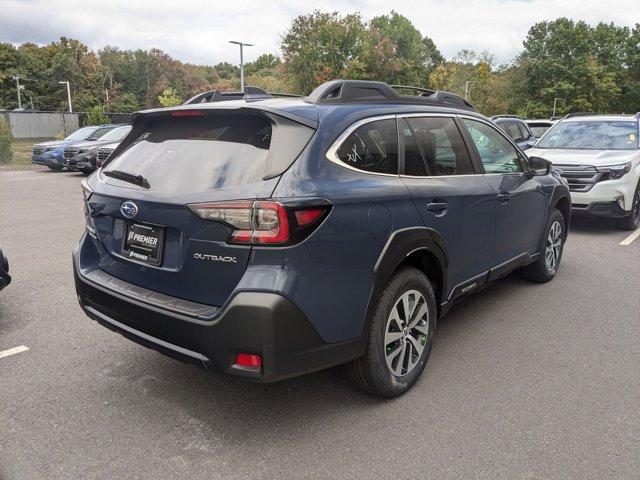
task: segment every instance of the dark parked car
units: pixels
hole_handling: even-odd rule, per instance
[[[63,160],[63,165],[70,171],[77,170],[87,174],[95,170],[97,165],[97,158],[100,148],[105,147],[109,147],[119,144],[122,140],[131,130],[130,124],[112,129],[97,140],[91,140],[70,145],[64,149]]]
[[[73,255],[75,282],[80,304],[89,317],[139,343],[200,366],[263,382],[286,378],[345,363],[350,376],[365,391],[384,397],[398,396],[411,387],[423,371],[433,344],[437,320],[457,301],[516,269],[529,279],[542,282],[552,279],[558,270],[570,219],[570,204],[568,187],[545,159],[527,158],[502,131],[456,94],[418,90],[420,95],[403,94],[383,82],[339,81],[326,82],[304,99],[279,99],[253,92],[234,102],[209,102],[141,112],[133,116],[133,131],[96,174],[83,181],[87,229]]]
[[[518,145],[521,150],[526,150],[534,146],[537,140],[537,139],[527,124],[517,116],[511,115],[499,115],[491,117],[491,120],[503,130],[504,130],[511,139]]]
[[[44,142],[34,145],[32,152],[32,163],[41,165],[45,165],[49,168],[57,171],[63,169],[63,153],[65,148],[70,145],[81,142],[98,140],[102,135],[121,125],[109,124],[84,127],[77,130],[62,140],[57,140]]]
[[[8,260],[6,256],[0,247],[0,290],[4,289],[11,282],[11,278],[9,274],[9,267]]]

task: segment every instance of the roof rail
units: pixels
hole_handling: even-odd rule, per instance
[[[639,121],[640,121],[640,111],[635,114],[635,119]]]
[[[211,90],[198,94],[184,102],[183,105],[187,105],[201,103],[219,102],[220,101],[237,100],[256,101],[271,98],[273,96],[261,88],[250,86],[245,86],[244,92],[238,91],[229,91]]]
[[[294,94],[283,92],[266,92],[273,97],[282,97],[289,98],[287,97],[296,98],[303,98],[304,96],[305,95]]]
[[[390,85],[393,89],[398,90],[410,90],[420,92],[423,94],[427,94],[428,95],[436,93],[436,91],[434,90],[429,89],[421,87],[406,85]]]
[[[472,104],[458,95],[443,91],[432,91],[421,87],[405,86],[397,86],[398,89],[409,89],[423,93],[419,95],[404,95],[399,93],[390,85],[385,82],[357,80],[332,80],[319,86],[305,98],[306,102],[317,104],[325,103],[330,104],[377,103],[401,103],[419,105],[432,105],[476,111]]]
[[[594,112],[573,112],[575,113],[570,113],[566,114],[563,118],[565,119],[570,118],[582,116],[589,116],[596,115],[596,113]]]
[[[491,117],[491,120],[495,120],[501,118],[521,118],[517,115],[509,114],[498,114],[500,115],[495,115]]]

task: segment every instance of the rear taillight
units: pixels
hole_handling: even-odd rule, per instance
[[[297,206],[293,207],[275,201],[239,201],[235,202],[221,202],[193,204],[187,206],[196,216],[202,219],[220,222],[230,226],[233,230],[227,242],[231,244],[258,245],[287,245],[300,242],[311,233],[329,211],[330,205]]]

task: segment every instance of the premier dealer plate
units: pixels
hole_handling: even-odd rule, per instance
[[[164,234],[164,228],[158,226],[136,223],[128,223],[126,229],[126,233],[122,252],[125,257],[134,260],[154,265],[159,265],[161,261],[162,249]]]

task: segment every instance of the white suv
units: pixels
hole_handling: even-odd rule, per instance
[[[547,131],[533,148],[527,151],[528,156],[542,157],[550,161],[559,170],[569,183],[573,212],[618,218],[620,226],[625,229],[634,230],[640,225],[640,150],[639,146],[640,126],[640,112],[634,116],[630,115],[570,115],[557,123]]]

